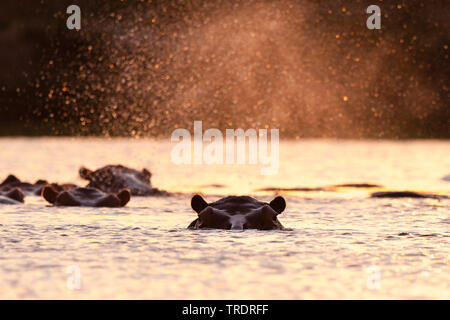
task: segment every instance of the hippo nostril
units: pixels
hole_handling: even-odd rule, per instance
[[[233,230],[243,230],[244,228],[242,224],[233,224],[230,229]]]
[[[244,229],[244,225],[246,222],[244,215],[240,214],[230,217],[231,230],[242,230]]]

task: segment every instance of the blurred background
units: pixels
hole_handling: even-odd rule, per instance
[[[76,135],[169,137],[173,129],[181,127],[192,130],[193,120],[203,120],[205,128],[279,128],[281,138],[299,139],[309,137],[346,138],[450,138],[449,75],[450,15],[447,1],[369,1],[221,0],[122,1],[62,0],[3,0],[0,5],[0,135]],[[68,30],[66,26],[66,7],[76,3],[81,9],[81,31]],[[367,8],[371,3],[381,7],[381,30],[366,29]]]

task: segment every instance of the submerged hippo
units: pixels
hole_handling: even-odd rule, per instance
[[[24,194],[19,188],[15,188],[5,192],[1,192],[0,190],[0,204],[16,204],[23,203],[24,201]]]
[[[13,175],[9,175],[0,185],[0,191],[5,192],[7,192],[16,188],[20,188],[23,192],[24,194],[31,195],[40,195],[43,187],[47,184],[48,184],[48,182],[44,180],[39,180],[34,183],[23,182],[15,176]]]
[[[372,199],[373,198],[425,198],[440,199],[444,199],[448,198],[447,196],[434,194],[422,193],[411,191],[385,191],[383,192],[375,192],[371,194]]]
[[[145,168],[141,171],[125,167],[121,165],[109,165],[94,171],[93,171],[83,167],[79,170],[80,177],[89,181],[88,187],[96,188],[105,192],[109,192],[116,193],[125,188],[130,190],[132,195],[140,196],[159,195],[167,195],[167,193],[156,188],[152,188],[150,180],[152,174]]]
[[[229,196],[209,204],[199,195],[195,195],[191,200],[192,209],[198,213],[198,218],[193,221],[188,227],[190,229],[199,229],[208,228],[241,230],[246,229],[273,230],[282,230],[284,228],[277,218],[278,214],[282,213],[285,209],[286,203],[283,197],[279,196],[274,199],[269,203],[262,202],[247,196]]]
[[[52,204],[58,206],[78,206],[101,207],[123,207],[128,203],[131,197],[131,192],[127,189],[122,190],[116,194],[110,193],[106,193],[94,188],[83,188],[77,187],[70,190],[60,192],[52,187],[51,185],[47,185],[42,192],[43,197]]]
[[[33,183],[24,182],[19,179],[13,175],[9,175],[0,185],[0,191],[5,192],[18,188],[26,195],[34,195],[41,196],[42,190],[48,183],[47,181],[42,179],[38,180],[33,184]],[[69,190],[77,186],[73,184],[61,184],[51,183],[52,186],[59,191]]]

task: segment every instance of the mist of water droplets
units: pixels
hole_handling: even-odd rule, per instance
[[[168,137],[175,128],[192,128],[194,120],[203,120],[204,127],[225,128],[279,128],[281,137],[391,137],[428,136],[430,125],[441,126],[440,133],[448,131],[445,126],[449,119],[447,78],[439,68],[448,67],[448,35],[443,35],[448,25],[443,15],[418,2],[409,6],[382,3],[382,30],[367,30],[365,9],[370,3],[339,1],[255,1],[179,1],[154,2],[148,1],[127,1],[102,3],[95,7],[81,4],[83,16],[81,31],[76,32],[61,28],[52,39],[53,46],[46,51],[40,75],[33,83],[38,106],[32,113],[52,125],[56,133],[145,136]],[[66,14],[62,11],[55,13],[55,18],[64,21]]]

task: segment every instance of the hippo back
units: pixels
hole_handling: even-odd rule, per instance
[[[82,167],[79,172],[80,173],[80,177],[89,181],[87,187],[96,188],[109,193],[116,193],[125,188],[129,189],[133,195],[150,195],[153,191],[150,180],[152,174],[146,169],[140,171],[125,167],[121,165],[109,165],[94,171]]]

